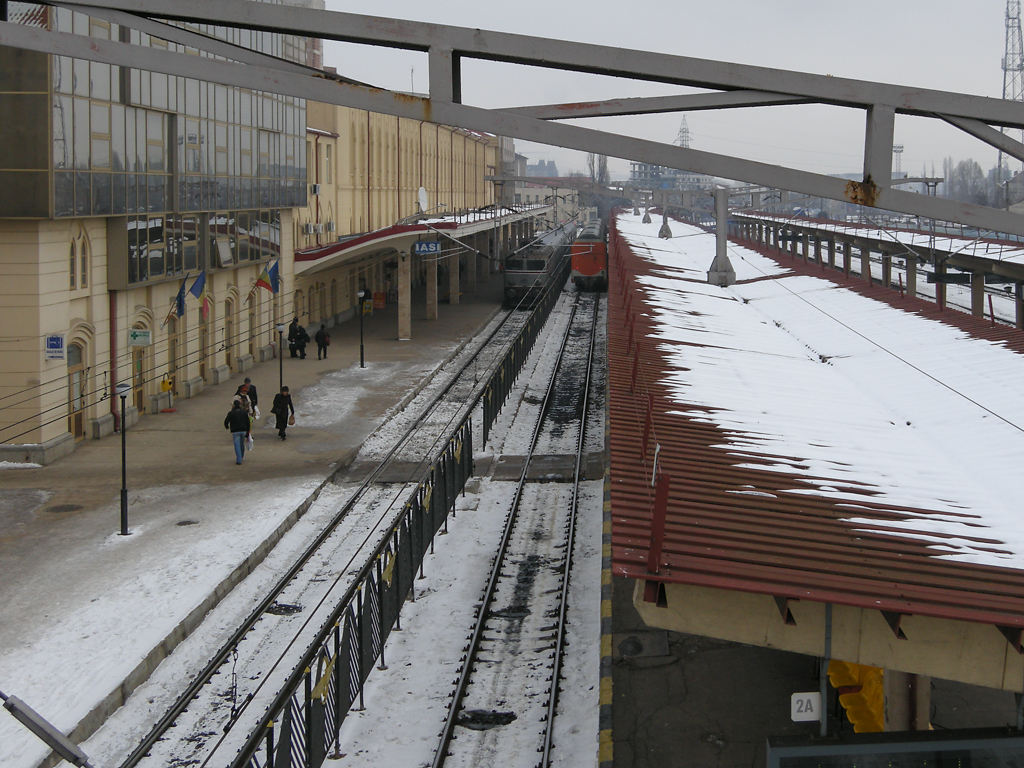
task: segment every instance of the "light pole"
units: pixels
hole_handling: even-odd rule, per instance
[[[364,303],[366,291],[361,288],[357,293],[359,301],[358,305],[360,333],[360,368],[364,368],[364,323],[363,319],[364,309]]]
[[[283,334],[286,328],[285,323],[279,323],[275,326],[279,336],[278,350],[279,364],[279,386],[278,391],[280,392],[283,387]]]
[[[125,383],[120,383],[115,386],[115,394],[120,397],[120,418],[121,446],[121,466],[122,482],[120,492],[120,535],[124,536],[129,535],[128,524],[128,508],[126,478],[126,423],[125,419],[126,405],[126,397],[132,386]]]

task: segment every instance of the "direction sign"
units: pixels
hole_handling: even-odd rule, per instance
[[[151,343],[151,331],[147,329],[133,329],[128,330],[128,340],[129,346],[149,346]]]
[[[438,241],[421,241],[414,243],[414,254],[418,255],[441,254],[441,243]]]
[[[795,722],[818,721],[821,717],[821,697],[820,692],[798,692],[791,695],[791,719]]]

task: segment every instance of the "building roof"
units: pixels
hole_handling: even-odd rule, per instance
[[[659,239],[660,218],[645,226],[636,215],[622,214],[614,231],[609,298],[609,389],[613,563],[617,574],[639,579],[707,586],[881,610],[894,622],[906,613],[1024,628],[1024,539],[1019,522],[1017,478],[1024,456],[1024,400],[1018,395],[1024,375],[1024,338],[1013,328],[992,329],[981,338],[982,321],[950,311],[941,314],[923,301],[899,298],[899,293],[823,275],[817,265],[802,273],[752,250],[729,245],[739,282],[726,290],[706,284],[706,271],[715,255],[715,236],[673,221],[671,239]],[[664,527],[655,522],[654,463],[670,482]],[[648,568],[649,554],[662,546],[655,571]]]

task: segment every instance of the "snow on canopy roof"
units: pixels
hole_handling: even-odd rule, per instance
[[[894,612],[1024,627],[1024,534],[1019,523],[1018,478],[1024,458],[1024,402],[1019,395],[1024,369],[1024,337],[1010,328],[977,339],[964,330],[978,320],[946,310],[940,323],[926,303],[885,290],[798,272],[752,250],[729,245],[738,283],[725,289],[708,285],[705,274],[715,254],[715,235],[673,221],[671,239],[658,239],[659,219],[645,226],[637,215],[622,214],[612,235],[609,302],[610,447],[614,569],[619,575],[837,603]],[[647,571],[654,498],[651,476],[656,444],[658,470],[671,481],[660,567],[655,575]]]

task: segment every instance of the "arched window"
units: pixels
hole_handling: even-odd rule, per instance
[[[89,283],[88,275],[89,269],[90,254],[89,241],[84,236],[81,240],[79,252],[79,269],[80,275],[79,288],[87,288]]]
[[[74,241],[71,241],[69,248],[69,289],[74,291],[77,287],[77,269],[76,246]]]

